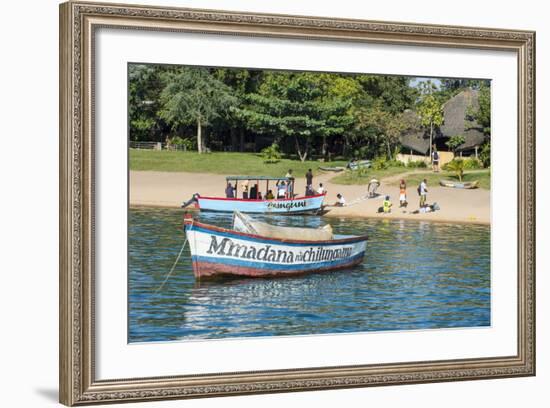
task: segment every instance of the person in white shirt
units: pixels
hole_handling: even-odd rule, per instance
[[[339,193],[337,195],[337,199],[338,199],[334,205],[334,206],[339,207],[341,207],[345,206],[346,202],[345,198]]]
[[[287,187],[284,181],[281,181],[278,185],[278,191],[277,198],[286,198],[287,188]]]
[[[420,195],[420,208],[422,208],[426,206],[426,201],[428,189],[427,191],[427,179],[424,179],[419,186],[418,191]]]
[[[326,189],[324,187],[322,183],[320,183],[318,188],[317,191],[318,194],[322,194],[326,193]]]

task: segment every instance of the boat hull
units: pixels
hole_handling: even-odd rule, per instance
[[[235,198],[197,197],[198,207],[201,211],[220,212],[230,212],[239,211],[243,213],[280,214],[297,214],[316,213],[321,211],[325,194],[322,194],[313,196],[290,199],[258,200],[248,200]]]
[[[272,239],[213,226],[186,219],[185,224],[186,232],[191,252],[193,271],[196,278],[203,278],[221,276],[279,277],[336,270],[353,266],[362,262],[365,254],[367,240],[366,236],[340,238],[327,241],[307,241]]]
[[[473,189],[477,188],[478,184],[478,181],[466,182],[458,182],[447,180],[440,180],[440,185],[444,187],[462,189]]]

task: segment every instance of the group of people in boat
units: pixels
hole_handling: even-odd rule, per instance
[[[294,178],[292,169],[289,169],[284,178],[276,180],[275,189],[268,189],[269,184],[266,185],[266,190],[263,194],[257,182],[249,188],[249,182],[252,180],[243,180],[240,184],[241,197],[237,197],[237,180],[234,185],[228,180],[225,191],[226,198],[241,198],[245,200],[261,200],[284,199],[294,198],[297,195],[294,190]],[[306,182],[305,193],[305,197],[323,194],[328,192],[321,182],[316,190],[313,185],[313,172],[310,168],[305,175]]]
[[[248,179],[241,184],[242,189],[241,198],[245,200],[271,200],[276,198],[279,199],[289,198],[293,196],[293,181],[277,180],[275,187],[275,193],[272,189],[268,189],[263,194],[260,189],[258,183],[254,183],[249,189]],[[226,198],[236,198],[236,184],[234,185],[228,181],[225,191]]]

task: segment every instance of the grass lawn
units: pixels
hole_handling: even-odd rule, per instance
[[[346,171],[331,179],[331,183],[346,185],[366,185],[374,178],[380,180],[389,177],[404,173],[413,171],[414,169],[403,167],[390,167],[383,170],[373,170],[369,169],[358,171]]]
[[[426,169],[418,169],[403,167],[391,167],[383,170],[368,170],[360,172],[354,172],[348,171],[331,179],[331,183],[349,185],[367,185],[373,177],[380,180],[390,177],[396,178],[388,184],[393,185],[399,185],[400,179],[399,175],[402,174],[408,186],[416,186],[426,177],[429,186],[439,186],[440,179],[454,180],[458,181],[458,178],[451,172],[442,171],[439,173],[434,173],[430,170]],[[463,181],[470,181],[479,180],[479,188],[490,190],[490,170],[483,169],[481,170],[469,170],[464,173]]]
[[[169,151],[144,150],[130,149],[129,160],[130,170],[147,171],[182,172],[211,173],[230,175],[245,175],[284,176],[290,168],[296,177],[303,177],[310,167],[315,175],[319,173],[318,166],[345,166],[347,162],[341,161],[326,162],[310,161],[302,162],[298,160],[283,159],[277,163],[266,164],[259,154],[249,153],[218,152],[199,154],[195,152]]]
[[[419,173],[407,175],[406,178],[407,185],[414,186],[419,185],[422,180],[426,177],[428,185],[435,186],[439,186],[439,181],[442,179],[458,181],[458,177],[455,176],[454,173],[442,171],[439,173]],[[490,190],[490,170],[471,170],[466,172],[463,177],[463,181],[472,181],[479,180],[478,187],[483,189]],[[397,181],[390,184],[398,185],[400,181]]]

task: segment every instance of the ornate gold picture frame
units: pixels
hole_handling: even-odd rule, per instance
[[[69,2],[60,5],[60,403],[71,405],[281,392],[462,380],[531,376],[535,374],[535,32],[525,31],[354,20],[126,5]],[[440,47],[447,48],[508,51],[517,54],[517,114],[518,188],[517,239],[517,353],[511,355],[451,360],[342,366],[156,377],[100,380],[96,379],[95,316],[95,196],[94,63],[95,31],[102,27],[151,31],[201,33],[294,39]]]

